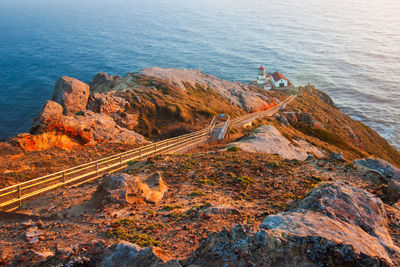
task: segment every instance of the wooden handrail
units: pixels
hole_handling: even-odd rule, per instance
[[[22,201],[48,191],[70,184],[80,184],[97,179],[104,173],[111,173],[126,167],[129,161],[166,153],[171,153],[189,148],[193,146],[208,141],[210,130],[217,126],[226,128],[225,131],[232,125],[233,127],[247,120],[253,120],[259,117],[271,115],[278,111],[281,106],[286,104],[293,100],[296,96],[290,96],[283,102],[269,110],[245,115],[231,120],[229,116],[226,122],[217,123],[215,115],[208,128],[191,133],[153,143],[107,157],[98,160],[83,164],[37,178],[4,188],[0,189],[0,210],[11,210],[16,208],[20,205]],[[18,203],[17,207],[5,208]],[[31,192],[25,192],[30,189],[35,190]],[[79,175],[80,171],[85,173]],[[9,197],[4,200],[1,199]]]

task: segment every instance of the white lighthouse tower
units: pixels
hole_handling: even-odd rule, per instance
[[[258,69],[257,83],[262,85],[266,83],[266,79],[265,68],[261,65]]]

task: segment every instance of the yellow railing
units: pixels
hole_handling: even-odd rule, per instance
[[[75,186],[97,179],[105,174],[113,173],[127,167],[130,161],[138,160],[161,154],[173,153],[177,151],[181,151],[208,141],[212,130],[216,127],[222,126],[222,123],[217,124],[214,118],[210,126],[202,130],[172,138],[142,146],[138,148],[107,157],[91,162],[24,182],[4,188],[0,190],[0,210],[8,211],[16,209],[20,206],[22,201],[33,197],[37,195],[60,187]],[[230,124],[233,128],[244,124],[244,122],[251,121],[264,116],[269,116],[279,111],[280,106],[285,105],[295,97],[291,96],[280,104],[269,110],[245,115],[232,120]]]

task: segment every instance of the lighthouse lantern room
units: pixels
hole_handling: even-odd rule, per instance
[[[260,84],[264,84],[266,83],[266,79],[265,68],[261,65],[258,69],[257,83]]]

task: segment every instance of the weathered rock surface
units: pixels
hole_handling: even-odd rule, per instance
[[[294,125],[300,123],[302,123],[310,127],[316,127],[320,125],[322,125],[316,122],[311,114],[295,111],[293,112],[285,112],[281,115],[291,124]]]
[[[54,146],[69,149],[77,146],[89,144],[95,144],[101,142],[111,142],[125,144],[141,144],[147,142],[144,137],[135,132],[122,127],[118,126],[114,119],[107,115],[97,113],[87,110],[83,112],[79,112],[72,116],[65,116],[59,113],[60,109],[58,104],[52,101],[48,101],[44,107],[43,111],[38,116],[35,120],[35,126],[31,130],[33,134],[25,134],[17,136],[13,141],[17,143],[23,148],[28,151],[36,151],[46,149]]]
[[[157,254],[157,249],[152,247],[142,248],[132,243],[123,241],[112,247],[107,249],[109,250],[105,252],[105,257],[101,263],[101,266],[106,267],[140,267],[144,266],[153,267],[179,267],[181,266],[177,260],[173,260],[168,262],[164,262]]]
[[[394,179],[400,182],[400,169],[399,169],[385,160],[373,158],[369,158],[367,159],[363,159],[355,160],[354,163],[359,166],[363,168],[370,169],[380,172],[384,177],[386,181],[387,182],[388,182],[392,179]]]
[[[144,137],[131,130],[137,125],[138,114],[125,114],[125,108],[129,103],[124,99],[111,94],[106,94],[97,93],[92,96],[88,102],[89,95],[88,86],[81,82],[75,79],[67,77],[62,77],[57,81],[53,95],[53,100],[46,101],[38,114],[34,119],[30,134],[24,134],[18,136],[12,140],[28,151],[35,151],[47,149],[55,146],[67,149],[71,149],[77,146],[88,144],[94,144],[100,142],[110,142],[126,144],[139,144],[147,142]],[[87,105],[92,110],[86,110]]]
[[[68,118],[64,120],[64,125],[88,134],[90,141],[98,142],[102,142],[106,141],[113,142],[129,144],[142,143],[146,142],[143,136],[140,135],[135,132],[122,127],[118,126],[114,120],[114,119],[104,114],[100,114],[89,111],[86,111],[80,115],[75,115],[74,119]]]
[[[364,190],[342,184],[326,184],[313,191],[311,195],[302,201],[299,205],[300,209],[269,216],[265,218],[260,231],[252,235],[248,234],[238,225],[233,227],[231,231],[225,230],[219,233],[211,233],[206,240],[201,243],[199,247],[185,263],[206,266],[209,262],[213,262],[213,266],[390,266],[392,262],[390,256],[394,253],[399,253],[399,248],[393,245],[391,238],[386,229],[387,221],[382,201]]]
[[[259,152],[271,154],[278,154],[284,158],[291,159],[306,160],[308,156],[308,153],[311,153],[318,157],[323,157],[324,153],[315,147],[304,140],[294,140],[290,141],[285,138],[274,126],[270,125],[263,125],[254,130],[252,134],[248,137],[242,139],[242,140],[233,143],[231,144],[240,148],[245,151],[252,152]]]
[[[168,186],[163,181],[161,173],[156,172],[146,177],[144,176],[133,176],[124,173],[120,174],[112,175],[105,177],[97,189],[93,196],[92,201],[94,201],[100,205],[104,205],[108,203],[125,203],[129,204],[136,203],[143,200],[154,203],[159,202],[162,198],[164,194],[168,189]]]
[[[92,92],[108,92],[117,85],[117,81],[121,79],[121,76],[113,76],[103,72],[99,72],[93,79],[89,84],[91,93]]]
[[[247,110],[251,111],[259,108],[266,104],[268,100],[265,96],[250,89],[248,85],[243,84],[239,82],[232,82],[220,79],[210,75],[205,74],[198,70],[188,69],[164,69],[156,67],[145,69],[143,69],[140,74],[151,77],[162,79],[168,81],[175,86],[183,90],[186,90],[187,83],[193,87],[197,84],[205,88],[209,87],[213,89],[233,104]]]
[[[110,92],[106,94],[102,93],[95,93],[91,95],[88,101],[87,105],[87,109],[94,111],[92,112],[110,114],[118,112],[124,112],[126,108],[129,104],[125,99],[117,96]]]
[[[95,93],[91,95],[88,101],[87,109],[97,113],[103,113],[108,115],[114,119],[118,125],[126,128],[131,130],[138,125],[138,118],[139,114],[131,114],[126,112],[128,105],[129,107],[129,102],[123,98],[115,95],[113,91],[106,94],[102,93]]]
[[[346,223],[358,226],[369,235],[378,238],[379,242],[388,249],[391,250],[400,251],[397,247],[395,247],[387,229],[388,225],[384,205],[381,200],[365,190],[348,185],[338,183],[334,184],[326,184],[317,188],[307,197],[300,202],[298,206],[300,208],[319,212],[335,220],[339,220]]]
[[[200,210],[199,211],[198,213],[202,215],[209,216],[215,216],[234,215],[239,215],[240,213],[240,211],[235,208],[231,207],[233,206],[223,205],[213,205],[215,206],[210,206]]]
[[[72,115],[80,111],[85,111],[90,92],[88,85],[76,79],[69,77],[63,76],[57,80],[55,85],[53,94],[52,99],[53,101],[59,103],[63,107],[63,111],[64,115]]]
[[[390,180],[388,183],[388,193],[390,197],[393,201],[397,201],[400,200],[400,182],[399,182],[395,180]]]
[[[379,239],[368,234],[355,225],[332,219],[317,212],[298,210],[300,211],[288,212],[276,215],[268,216],[261,226],[261,228],[277,231],[283,236],[287,236],[287,239],[279,249],[294,253],[299,250],[301,253],[296,253],[295,257],[304,266],[306,262],[312,263],[313,266],[322,266],[326,265],[330,262],[334,263],[333,266],[349,266],[354,263],[357,266],[371,266],[379,264],[386,265],[390,264],[391,260],[385,248],[380,244]],[[292,247],[298,245],[296,249]]]
[[[50,125],[57,125],[63,118],[63,108],[59,103],[49,100],[47,100],[42,106],[40,111],[36,117],[34,118],[31,132],[34,132],[38,130],[38,128],[43,127],[47,128]]]
[[[332,160],[342,162],[346,162],[346,160],[343,155],[342,153],[338,153],[334,152],[329,155],[329,156]]]

